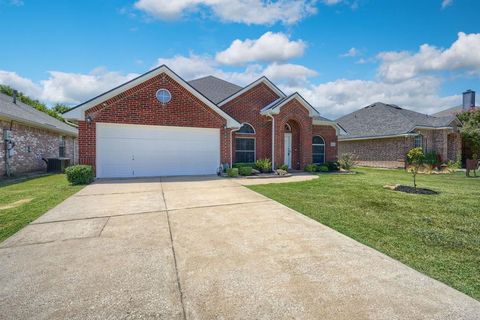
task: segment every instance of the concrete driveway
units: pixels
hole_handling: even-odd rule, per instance
[[[202,177],[174,178],[99,181],[83,189],[1,244],[0,253],[0,314],[2,319],[293,319],[480,319],[479,302],[388,257],[244,187],[232,180]]]

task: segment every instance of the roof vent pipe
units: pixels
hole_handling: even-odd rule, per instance
[[[13,90],[13,103],[16,104],[17,98],[17,94],[18,94],[17,90]]]
[[[475,91],[469,89],[468,91],[463,92],[463,109],[468,109],[474,107],[475,107]]]

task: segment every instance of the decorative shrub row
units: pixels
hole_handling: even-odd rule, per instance
[[[306,166],[304,170],[308,172],[327,172],[338,171],[340,168],[338,162],[327,162],[323,164],[310,164]]]

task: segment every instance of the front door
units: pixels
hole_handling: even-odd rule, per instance
[[[292,134],[290,133],[285,133],[284,136],[284,164],[288,164],[288,168],[291,168],[292,166]]]

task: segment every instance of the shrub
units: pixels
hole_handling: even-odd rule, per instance
[[[271,159],[266,158],[264,159],[260,159],[256,161],[255,166],[257,169],[264,173],[270,172],[271,170],[272,164],[270,160]]]
[[[228,167],[227,172],[228,177],[238,177],[239,173],[239,169],[237,168],[229,168]]]
[[[251,167],[255,167],[255,163],[235,163],[232,166],[232,168]]]
[[[252,172],[253,168],[249,166],[246,166],[238,168],[238,173],[243,176],[248,176],[252,175]]]
[[[329,172],[329,169],[327,165],[321,165],[317,167],[317,170],[321,172]]]
[[[340,158],[339,161],[340,167],[344,170],[348,171],[355,167],[357,164],[357,156],[353,153],[343,153]]]
[[[340,166],[338,162],[334,161],[335,162],[326,162],[325,164],[328,168],[329,171],[338,171],[340,170]]]
[[[284,171],[287,171],[288,173],[288,165],[287,164],[283,164],[277,169],[280,169]]]
[[[91,183],[94,179],[93,167],[88,165],[75,165],[66,168],[65,171],[67,178],[67,179],[71,184],[76,185],[87,184]]]
[[[314,164],[308,164],[310,165],[306,165],[304,169],[307,172],[316,172],[317,170],[317,166]]]
[[[407,161],[410,165],[408,170],[412,173],[414,185],[415,190],[417,186],[416,183],[416,176],[418,172],[420,167],[424,164],[425,157],[422,148],[418,147],[410,150],[407,154]]]
[[[424,157],[423,163],[428,166],[430,170],[436,167],[440,164],[440,160],[439,157],[435,151],[430,151],[425,154]]]

